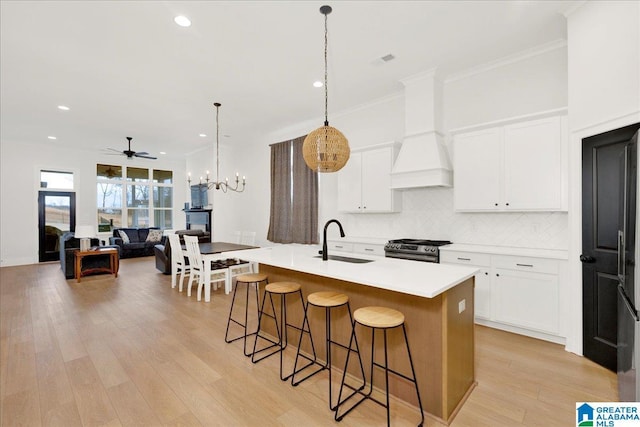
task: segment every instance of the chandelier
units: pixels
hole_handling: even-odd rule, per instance
[[[336,128],[329,126],[328,115],[327,57],[328,45],[327,16],[332,10],[331,6],[325,5],[319,9],[325,18],[324,49],[324,67],[325,109],[325,118],[324,125],[308,134],[303,143],[303,157],[308,167],[319,172],[335,172],[340,170],[348,161],[350,154],[350,149],[346,137]]]
[[[246,180],[245,176],[242,177],[242,183],[240,187],[239,175],[236,171],[235,183],[232,187],[229,183],[229,179],[226,177],[224,182],[219,180],[219,158],[220,160],[219,151],[219,108],[222,104],[217,102],[213,104],[216,108],[216,180],[211,182],[209,175],[209,171],[206,171],[206,183],[202,183],[202,178],[201,176],[199,185],[206,185],[207,189],[211,189],[222,190],[225,194],[228,190],[235,192],[243,192],[245,188]],[[188,182],[191,186],[191,178],[189,173]]]

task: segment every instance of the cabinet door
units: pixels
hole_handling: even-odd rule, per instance
[[[342,212],[360,212],[362,206],[361,201],[362,171],[362,153],[352,153],[347,163],[338,173],[338,210]]]
[[[457,135],[454,140],[454,205],[456,210],[469,210],[478,211],[499,209],[501,200],[502,153],[502,130],[498,128],[492,128],[481,131]]]
[[[391,172],[393,157],[392,148],[387,147],[362,152],[362,212],[389,212],[393,210],[392,200],[393,194],[393,190],[391,190]]]
[[[493,289],[495,296],[493,309],[496,321],[507,323],[512,325],[557,335],[559,328],[559,283],[557,275],[537,273],[531,273],[495,268],[495,272]]]
[[[443,264],[452,264],[465,265],[481,269],[475,276],[474,313],[476,318],[483,318],[489,320],[491,319],[491,300],[492,296],[491,289],[491,277],[490,272],[491,256],[486,254],[467,252],[456,252],[440,251],[440,262]]]
[[[505,196],[504,203],[506,209],[527,210],[556,210],[561,209],[562,172],[561,121],[560,117],[549,118],[505,126],[504,133]]]

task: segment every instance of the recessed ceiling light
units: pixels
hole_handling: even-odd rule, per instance
[[[162,151],[158,152],[162,155],[166,155],[166,152]]]
[[[323,87],[323,83],[320,81],[315,81],[313,84],[314,87],[318,88]]]
[[[68,107],[63,105],[59,105],[57,108],[64,111],[68,111],[71,109]]]
[[[202,137],[206,137],[207,135],[203,133],[200,133],[199,136]]]
[[[176,24],[182,27],[187,27],[191,26],[191,21],[186,17],[182,15],[174,17],[174,20]]]
[[[52,140],[56,140],[58,138],[54,136],[48,136],[48,139]]]

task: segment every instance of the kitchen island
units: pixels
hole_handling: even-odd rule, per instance
[[[363,255],[357,255],[358,260],[372,261],[364,263],[333,260],[324,261],[318,256],[318,247],[302,245],[283,245],[266,248],[247,250],[226,255],[259,263],[260,272],[268,274],[270,282],[293,281],[300,284],[305,296],[318,291],[338,291],[346,294],[350,299],[352,311],[363,306],[387,306],[403,312],[424,409],[426,414],[448,424],[475,385],[474,360],[474,274],[478,271],[471,267],[439,264]],[[400,334],[391,333],[389,363],[402,373],[410,372],[408,362]],[[317,355],[324,356],[324,314],[322,310],[310,310],[309,314]],[[390,394],[417,407],[413,385],[405,380],[391,376]],[[335,339],[346,344],[350,335],[346,310],[331,316],[333,322],[341,327],[333,327]],[[364,363],[370,360],[370,336],[357,332]],[[299,306],[291,304],[287,316],[291,323],[302,324],[302,313],[293,311]],[[332,354],[333,364],[340,370],[344,368],[344,350]],[[355,257],[353,253],[336,253],[331,256]],[[382,375],[376,374],[376,384],[385,384]],[[297,336],[289,336],[289,343],[297,343]]]

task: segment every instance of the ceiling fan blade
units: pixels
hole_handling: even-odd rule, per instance
[[[149,155],[149,153],[148,152],[144,152],[140,151],[142,152],[136,152],[136,155]]]
[[[118,153],[120,154],[124,153],[120,150],[118,150],[111,148],[106,148],[105,150],[113,151]]]
[[[137,153],[133,155],[136,157],[148,159],[157,159],[157,157],[155,157],[148,155],[144,155],[141,153]]]

